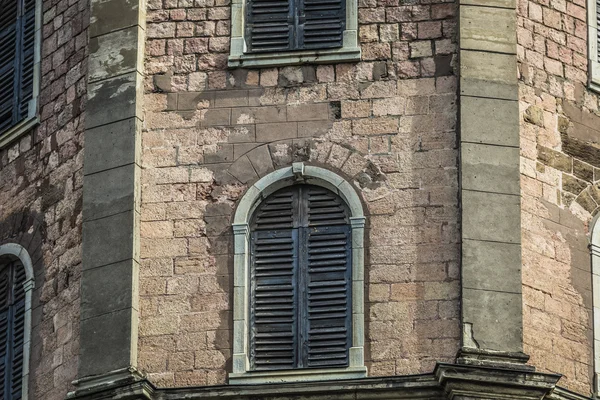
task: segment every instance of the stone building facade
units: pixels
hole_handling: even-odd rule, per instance
[[[597,395],[600,357],[595,357],[594,313],[600,314],[600,241],[600,225],[595,223],[600,203],[600,74],[597,37],[600,11],[592,0],[347,0],[343,51],[299,55],[293,52],[263,58],[244,53],[246,2],[223,0],[38,1],[39,67],[37,114],[25,130],[0,134],[0,266],[6,257],[20,257],[2,250],[18,244],[31,260],[34,284],[31,303],[31,339],[26,397],[32,399],[326,398],[587,399]],[[350,370],[258,374],[249,369],[249,262],[252,210],[278,188],[299,186],[302,182],[330,189],[359,214],[352,213],[352,338]]]

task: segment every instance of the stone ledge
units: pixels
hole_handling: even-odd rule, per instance
[[[479,366],[439,363],[431,374],[352,379],[336,381],[290,383],[280,384],[228,385],[176,388],[157,388],[133,368],[116,371],[106,375],[81,379],[75,382],[77,390],[68,394],[67,400],[127,399],[132,400],[177,400],[181,399],[194,400],[241,399],[258,398],[265,400],[300,398],[307,400],[334,399],[339,400],[424,399],[434,400],[455,399],[465,395],[470,399],[513,399],[588,400],[592,398],[566,390],[556,385],[561,375],[539,373],[518,369],[483,367]]]
[[[359,47],[348,48],[314,51],[287,52],[277,53],[249,54],[235,55],[230,56],[228,60],[228,67],[233,68],[242,67],[246,68],[257,67],[267,67],[325,63],[352,62],[358,62],[361,58],[361,51]]]

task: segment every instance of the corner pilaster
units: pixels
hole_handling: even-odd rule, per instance
[[[479,365],[523,365],[528,359],[523,353],[522,326],[521,231],[520,190],[519,117],[516,42],[516,0],[461,0],[459,16],[460,68],[460,166],[462,229],[462,349],[459,355],[459,363]]]
[[[91,395],[96,391],[144,381],[135,370],[137,359],[139,244],[140,198],[140,134],[143,118],[143,67],[145,28],[145,5],[143,0],[92,0],[89,31],[90,39],[86,114],[83,209],[83,267],[81,289],[81,325],[79,371],[75,391],[69,394],[70,398],[98,398]]]

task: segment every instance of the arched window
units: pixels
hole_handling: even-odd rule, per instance
[[[31,303],[33,287],[33,269],[31,259],[26,250],[18,244],[10,243],[0,246],[0,398],[7,400],[28,400],[28,386],[31,321]]]
[[[348,209],[341,198],[327,189],[311,185],[295,185],[277,191],[264,200],[255,212],[251,225],[251,351],[251,370],[263,370],[326,367],[347,367],[349,345],[351,341],[352,309],[351,294],[351,233]]]
[[[229,376],[229,382],[239,384],[359,378],[367,375],[364,360],[364,256],[363,241],[365,220],[359,198],[350,184],[332,172],[318,167],[296,163],[291,167],[280,169],[266,176],[250,187],[238,205],[233,226],[235,244],[234,267],[234,324],[233,371]]]
[[[19,260],[0,263],[0,372],[1,376],[0,385],[0,393],[4,393],[1,398],[14,400],[22,398],[23,375],[23,363],[25,332],[25,293],[24,284],[26,280],[25,269]]]

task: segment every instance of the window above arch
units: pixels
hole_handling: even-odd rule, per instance
[[[232,32],[229,61],[229,67],[245,67],[278,66],[308,63],[319,63],[353,61],[359,61],[361,53],[357,33],[357,0],[233,0],[231,22]]]
[[[235,384],[284,382],[357,378],[367,376],[364,364],[364,251],[363,247],[364,219],[358,198],[349,184],[331,172],[317,167],[297,165],[268,174],[249,189],[238,207],[234,229],[235,240],[234,273],[234,340],[233,371],[229,376],[229,382]]]

